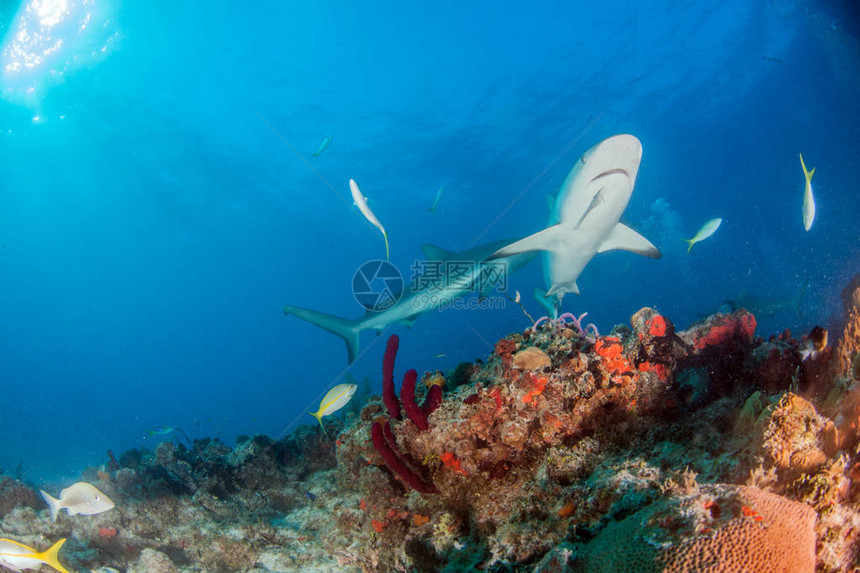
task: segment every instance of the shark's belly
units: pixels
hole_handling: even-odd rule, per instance
[[[548,287],[567,292],[577,292],[576,281],[587,264],[596,253],[602,238],[602,233],[589,233],[575,234],[562,250],[547,252],[545,258],[545,274],[548,279]]]

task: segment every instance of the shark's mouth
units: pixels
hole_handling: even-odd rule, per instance
[[[629,179],[630,177],[628,172],[623,169],[617,168],[615,169],[607,170],[594,177],[590,182],[596,182],[603,178],[608,177],[612,175],[619,174],[623,175]]]

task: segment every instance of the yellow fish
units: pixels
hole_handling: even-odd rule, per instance
[[[816,212],[816,208],[812,190],[811,181],[815,172],[815,167],[810,171],[807,170],[801,153],[799,155],[801,164],[805,178],[805,185],[802,210],[804,227],[806,231],[810,230],[814,220]]]
[[[332,388],[323,398],[317,412],[307,412],[316,418],[324,432],[326,431],[322,423],[322,417],[330,415],[342,408],[351,400],[357,389],[357,384],[341,384]]]
[[[42,552],[38,552],[34,549],[9,539],[2,538],[0,542],[0,564],[14,571],[33,570],[39,570],[42,564],[46,564],[62,573],[70,573],[58,561],[58,551],[67,539],[61,539],[48,549]]]
[[[689,254],[694,244],[708,238],[713,235],[722,223],[722,218],[715,218],[707,221],[699,230],[694,237],[688,240],[684,239],[688,244],[688,248],[687,253]]]

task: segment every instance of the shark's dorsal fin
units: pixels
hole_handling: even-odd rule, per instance
[[[601,253],[613,250],[623,250],[656,259],[662,257],[659,249],[643,236],[629,227],[619,222],[615,226],[600,246],[597,252]]]
[[[421,248],[427,260],[436,261],[446,260],[452,257],[454,253],[452,252],[432,244],[423,244]]]

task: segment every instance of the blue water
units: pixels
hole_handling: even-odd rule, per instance
[[[0,420],[0,467],[9,475],[19,466],[34,483],[71,479],[87,466],[106,463],[106,452],[155,444],[145,431],[160,424],[181,428],[191,437],[218,436],[230,444],[238,434],[280,434],[315,420],[303,413],[348,372],[379,387],[381,357],[389,331],[402,336],[397,369],[444,370],[488,354],[497,338],[530,325],[519,307],[427,313],[412,326],[362,335],[362,356],[349,369],[342,340],[281,311],[285,303],[350,317],[364,313],[349,290],[354,271],[365,261],[385,257],[382,236],[350,205],[348,179],[356,178],[391,238],[391,260],[406,274],[426,241],[459,251],[485,241],[529,235],[547,224],[547,201],[583,151],[616,132],[636,134],[645,148],[637,184],[624,218],[664,251],[658,262],[621,251],[597,256],[578,280],[582,295],[566,297],[563,310],[587,315],[604,333],[643,306],[655,306],[682,328],[744,292],[761,297],[791,298],[807,283],[799,315],[793,308],[759,320],[759,335],[835,324],[840,312],[839,290],[860,268],[858,169],[860,164],[860,20],[855,2],[720,2],[500,3],[288,2],[248,8],[237,2],[182,3],[69,0],[56,25],[42,25],[32,9],[4,7],[0,116]],[[801,216],[803,181],[798,152],[817,170],[813,181],[818,209],[813,229],[805,233]],[[535,318],[542,312],[529,293],[545,283],[535,261],[510,280]],[[725,219],[718,232],[687,255],[685,239],[713,216]],[[12,49],[21,24],[54,40]],[[436,212],[427,212],[440,185],[446,190]],[[15,70],[26,52],[42,61]],[[333,141],[315,160],[312,155],[329,134]]]

